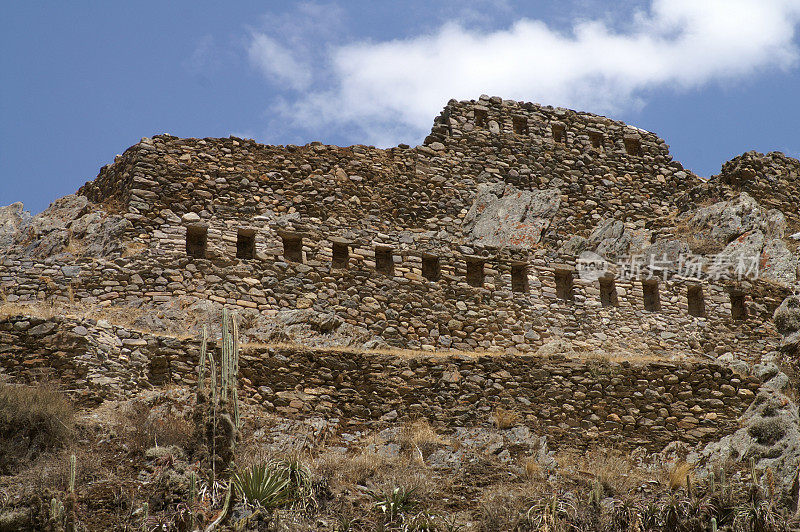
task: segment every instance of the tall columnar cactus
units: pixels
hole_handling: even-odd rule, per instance
[[[74,532],[77,528],[77,497],[75,492],[75,488],[77,463],[75,454],[71,454],[69,468],[69,481],[68,488],[67,503],[65,506],[65,532]]]
[[[218,468],[227,469],[232,462],[237,430],[241,425],[238,400],[238,363],[239,353],[238,326],[235,313],[231,314],[227,309],[223,309],[222,336],[218,367],[213,355],[208,354],[207,330],[204,326],[201,344],[198,374],[197,409],[195,416],[200,443],[210,455],[212,473],[215,477]],[[206,387],[206,364],[209,365],[210,381]]]

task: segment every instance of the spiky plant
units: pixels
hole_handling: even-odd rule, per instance
[[[232,482],[237,495],[244,501],[251,504],[257,504],[269,513],[290,502],[289,480],[284,473],[273,468],[268,464],[256,464],[248,468],[233,474]]]

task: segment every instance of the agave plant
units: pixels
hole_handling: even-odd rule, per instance
[[[269,513],[291,502],[291,494],[288,489],[290,481],[283,472],[273,469],[267,464],[256,464],[233,475],[232,480],[235,491],[246,502],[252,504],[258,504]]]
[[[381,511],[387,521],[394,521],[402,514],[413,510],[416,504],[415,498],[416,488],[407,489],[400,487],[395,487],[389,492],[368,492],[374,501],[374,507]]]

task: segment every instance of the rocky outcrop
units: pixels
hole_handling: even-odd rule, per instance
[[[6,208],[6,214],[0,213],[0,246],[5,242],[9,253],[25,257],[41,259],[64,253],[99,257],[122,251],[124,247],[122,239],[125,232],[131,225],[123,216],[109,215],[81,195],[68,195],[53,202],[45,211],[32,217],[26,217],[21,204],[14,204]]]
[[[7,206],[0,206],[0,249],[10,246],[13,241],[15,236],[21,232],[24,227],[28,224],[31,218],[30,213],[24,210],[23,203],[17,202]]]
[[[763,474],[768,469],[772,469],[782,505],[797,509],[798,497],[798,466],[800,466],[800,420],[797,406],[785,395],[772,387],[764,386],[740,420],[743,427],[734,433],[706,446],[702,454],[709,464],[721,464],[730,461],[754,462],[757,471]]]
[[[800,350],[800,296],[794,296],[787,297],[776,310],[774,314],[774,319],[777,331],[783,336],[781,342],[781,349],[785,352],[792,356],[796,355]]]
[[[774,209],[768,210],[761,207],[758,202],[747,193],[743,192],[735,199],[719,202],[707,207],[703,207],[687,214],[687,223],[691,230],[695,232],[698,238],[706,238],[727,244],[746,233],[760,231],[766,239],[783,238],[785,234],[786,222],[783,213]]]
[[[530,191],[518,189],[512,185],[497,182],[479,187],[474,201],[463,221],[462,228],[467,242],[495,248],[527,248],[540,242],[544,231],[549,227],[552,219],[558,211],[561,200],[561,192],[557,189],[536,190]]]

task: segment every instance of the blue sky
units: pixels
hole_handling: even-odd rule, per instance
[[[301,144],[315,140],[342,145],[361,143],[383,146],[420,143],[448,98],[475,99],[482,93],[605,114],[655,132],[667,140],[675,157],[701,176],[717,173],[722,163],[745,150],[782,151],[798,158],[800,151],[800,0],[689,0],[615,1],[583,0],[514,2],[509,0],[375,2],[350,0],[323,2],[6,2],[0,19],[0,205],[22,200],[33,213],[43,210],[53,199],[74,191],[141,137],[162,133],[198,137],[238,135],[273,144]]]

